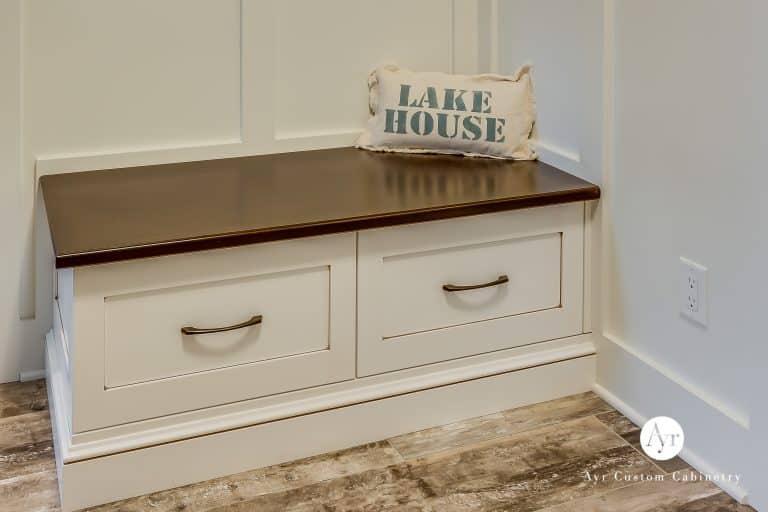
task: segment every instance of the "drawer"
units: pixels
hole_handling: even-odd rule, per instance
[[[380,269],[381,274],[380,307],[382,336],[388,338],[557,307],[560,303],[561,255],[562,233],[549,233],[542,235],[517,237],[491,242],[476,243],[384,257]]]
[[[110,388],[245,364],[328,350],[330,346],[329,333],[329,317],[330,269],[327,265],[274,273],[258,274],[235,279],[110,296],[105,298],[105,386]],[[182,327],[204,328],[215,332],[190,331],[182,334]],[[216,332],[220,328],[232,328],[228,331]]]
[[[358,375],[370,375],[579,334],[583,326],[583,202],[564,205],[361,232],[359,236],[358,301]]]
[[[73,294],[73,387],[78,390],[73,402],[73,430],[77,432],[230,403],[351,379],[355,377],[355,306],[356,238],[352,233],[94,266],[75,268]]]

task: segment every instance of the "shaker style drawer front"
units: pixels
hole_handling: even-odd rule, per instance
[[[250,276],[243,278],[105,297],[105,386],[111,388],[216,369],[326,350],[330,348],[329,331],[329,266]]]
[[[583,202],[563,205],[367,231],[358,235],[358,376],[371,375],[579,334],[583,326]]]
[[[561,233],[551,233],[544,235],[518,238],[384,257],[380,270],[382,275],[380,292],[382,335],[387,338],[556,307],[560,306]]]
[[[94,266],[75,269],[73,330],[78,343],[73,347],[73,387],[79,390],[73,404],[73,429],[74,433],[230,403],[351,379],[355,377],[355,306],[356,236],[351,233]]]

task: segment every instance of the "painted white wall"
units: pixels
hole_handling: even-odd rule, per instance
[[[648,354],[707,395],[731,408],[735,414],[747,415],[746,374],[740,370],[748,360],[759,323],[748,304],[760,298],[754,289],[758,240],[750,222],[760,218],[763,188],[768,186],[768,177],[762,170],[754,102],[761,95],[753,78],[754,57],[744,52],[750,43],[748,2],[642,0],[616,3],[615,126],[615,154],[612,216],[617,265],[611,293],[611,313],[606,329],[640,352]],[[678,260],[681,255],[709,267],[709,328],[702,328],[679,317]]]
[[[746,481],[724,488],[740,499],[751,488],[753,502],[759,502],[759,478],[768,476],[768,467],[757,468],[748,441],[758,442],[768,423],[765,410],[763,370],[754,361],[765,361],[764,335],[758,305],[767,303],[755,285],[768,277],[759,264],[768,258],[764,228],[768,217],[762,196],[768,183],[760,155],[766,139],[766,65],[760,51],[768,41],[757,20],[764,20],[768,6],[760,0],[732,2],[692,0],[602,0],[573,2],[568,0],[500,0],[500,70],[507,73],[526,60],[534,62],[539,116],[539,137],[545,145],[581,157],[573,172],[603,185],[603,321],[599,328],[606,338],[599,351],[596,389],[637,422],[662,413],[678,418],[686,429],[687,459],[703,470],[740,473]],[[681,255],[709,266],[710,327],[701,328],[680,317],[678,261]]]
[[[766,304],[764,296],[754,285],[767,277],[761,266],[768,255],[764,236],[757,233],[768,219],[762,193],[768,185],[758,133],[765,118],[756,114],[765,108],[766,73],[758,49],[765,48],[766,39],[756,41],[755,9],[763,9],[757,1],[728,2],[689,0],[640,0],[615,2],[614,147],[610,205],[612,268],[605,331],[618,347],[616,360],[605,359],[598,380],[645,415],[667,414],[678,417],[686,430],[689,449],[716,470],[746,474],[751,453],[746,444],[750,412],[751,362],[757,355],[764,326],[757,304]],[[709,326],[702,329],[679,315],[679,259],[681,255],[709,267]],[[634,379],[623,369],[619,376],[611,366],[622,359],[644,361],[688,392],[675,399],[663,379]]]
[[[598,184],[602,183],[602,112],[603,92],[602,88],[603,0],[499,0],[499,71],[508,74],[527,61],[534,65],[534,84],[537,103],[537,125],[538,137],[544,149],[541,153],[544,158],[550,157],[563,167],[586,179]]]
[[[768,355],[764,322],[758,321],[765,316],[759,308],[768,302],[760,291],[745,296],[744,305],[753,317],[751,324],[761,323],[755,331],[749,333],[745,367],[748,375],[747,387],[745,391],[750,420],[750,435],[748,439],[748,448],[751,458],[749,477],[747,484],[750,490],[749,502],[755,509],[763,511],[768,510],[768,486],[764,484],[768,479],[768,400],[765,393],[768,388],[768,374],[765,367]],[[764,91],[768,90],[768,62],[763,55],[768,45],[768,34],[765,30],[764,21],[768,16],[768,3],[757,0],[749,3],[749,18],[751,25],[747,28],[751,40],[744,53],[753,65],[747,77],[752,83],[754,102],[750,127],[755,131],[749,139],[755,143],[751,152],[754,160],[752,166],[757,172],[748,179],[757,183],[756,188],[768,182],[765,170],[766,164],[760,160],[760,150],[764,148],[768,137],[768,103]],[[761,198],[755,206],[757,217],[751,221],[746,221],[745,226],[756,226],[753,238],[758,243],[749,257],[749,269],[744,269],[744,273],[754,272],[750,283],[765,283],[768,273],[764,266],[768,256],[768,238],[765,233],[768,222],[768,204]]]

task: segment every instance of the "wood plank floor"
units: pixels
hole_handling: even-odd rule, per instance
[[[749,511],[707,481],[677,482],[672,475],[698,475],[679,458],[661,464],[648,459],[639,448],[639,428],[590,392],[418,432],[338,452],[204,482],[97,507],[92,511],[277,511],[324,512],[391,511],[471,511],[620,512],[669,511],[700,512]],[[0,509],[4,512],[54,511],[58,509],[55,469],[44,381],[0,385]]]

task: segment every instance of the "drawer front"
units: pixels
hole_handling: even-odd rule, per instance
[[[560,306],[561,233],[551,233],[544,235],[506,239],[495,242],[471,244],[434,250],[384,257],[380,270],[382,274],[380,295],[382,335],[387,338],[552,308]]]
[[[105,382],[107,388],[111,388],[232,366],[328,350],[330,346],[329,333],[329,287],[330,270],[327,265],[313,268],[255,275],[237,279],[105,297]],[[243,327],[222,332],[182,333],[181,327],[220,328],[238,325]]]
[[[78,432],[224,404],[351,379],[355,374],[355,234],[344,234],[95,266],[75,269],[73,311],[73,388],[77,390],[73,405],[73,431]]]
[[[358,376],[370,375],[533,343],[582,333],[583,323],[583,202],[557,206],[361,232],[359,236],[358,301]]]

